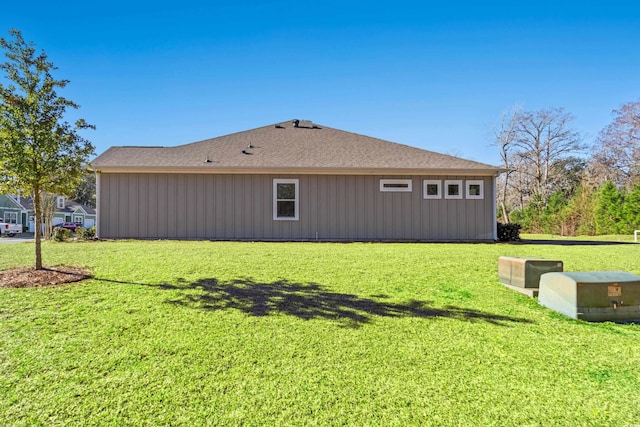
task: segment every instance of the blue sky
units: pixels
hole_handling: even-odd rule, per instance
[[[337,128],[497,165],[500,159],[491,144],[491,128],[503,111],[519,103],[528,111],[561,106],[576,117],[573,126],[589,144],[612,119],[611,111],[624,103],[640,99],[640,14],[632,2],[616,1],[585,3],[556,1],[520,2],[419,2],[400,0],[394,2],[334,1],[213,1],[151,2],[121,1],[97,2],[75,1],[57,2],[39,1],[5,3],[0,14],[0,33],[14,27],[21,30],[25,39],[35,42],[59,68],[56,77],[72,80],[62,94],[82,105],[77,114],[98,127],[85,135],[101,153],[111,145],[154,145],[173,146],[297,118]]]

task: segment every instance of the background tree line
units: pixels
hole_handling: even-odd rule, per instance
[[[626,103],[619,109],[613,111],[613,119],[598,135],[591,145],[585,143],[582,136],[570,126],[574,118],[562,108],[551,108],[529,112],[517,107],[503,113],[494,131],[494,144],[500,153],[502,165],[507,171],[498,178],[499,220],[504,223],[519,223],[525,232],[567,235],[626,234],[640,228],[640,101]]]

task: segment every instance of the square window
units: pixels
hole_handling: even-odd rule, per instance
[[[299,198],[299,180],[295,179],[274,179],[273,220],[298,220]]]
[[[412,179],[380,179],[380,192],[412,192]]]
[[[484,199],[483,189],[483,185],[485,183],[481,180],[467,180],[466,183],[466,197],[469,199]]]
[[[462,180],[445,180],[445,199],[462,199]]]
[[[438,199],[442,198],[442,184],[440,180],[423,180],[423,199]]]

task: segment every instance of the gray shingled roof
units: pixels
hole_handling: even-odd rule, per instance
[[[230,169],[271,169],[275,170],[296,169],[327,170],[452,170],[494,174],[502,169],[493,166],[362,135],[301,121],[296,128],[292,121],[276,124],[174,147],[112,147],[91,162],[94,169],[107,171],[113,169],[137,170],[165,168],[190,170],[208,168],[212,171]]]
[[[56,213],[74,213],[77,209],[82,208],[87,214],[92,215],[96,215],[96,210],[90,207],[79,203],[69,199],[65,199],[65,207],[61,209],[56,207]],[[33,204],[33,200],[31,196],[21,197],[21,204],[24,209],[32,211],[34,208]]]

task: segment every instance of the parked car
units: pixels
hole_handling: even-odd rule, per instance
[[[12,237],[23,232],[23,228],[21,224],[14,224],[2,222],[0,222],[0,234],[5,235],[9,237]]]
[[[73,232],[75,232],[77,227],[81,226],[82,225],[71,222],[64,222],[55,225],[52,227],[60,227],[71,230]]]

